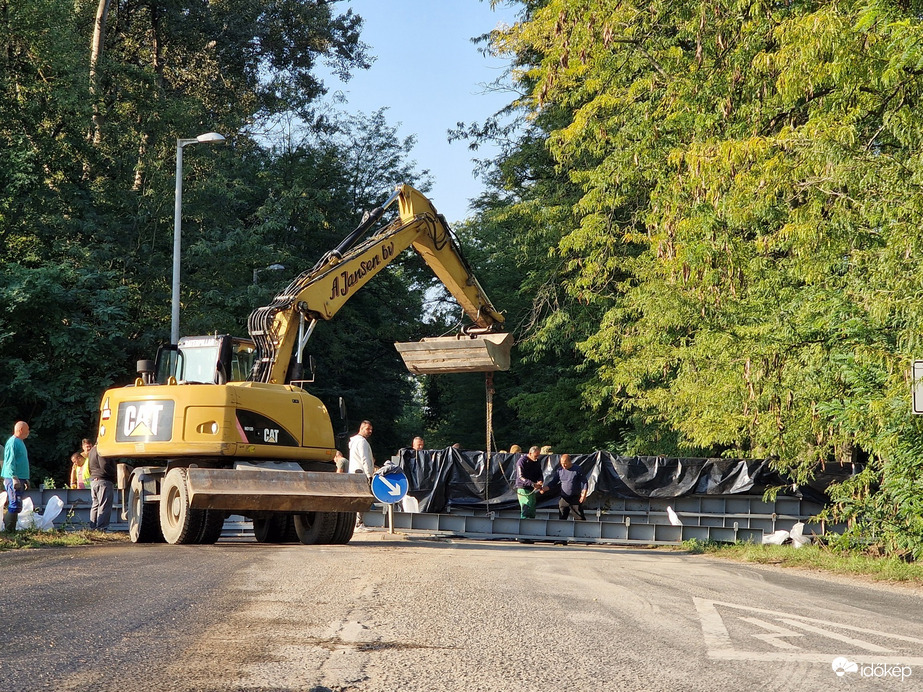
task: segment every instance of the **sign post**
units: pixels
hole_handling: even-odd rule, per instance
[[[381,502],[388,504],[389,528],[389,533],[394,534],[393,519],[393,506],[406,495],[409,485],[406,475],[399,468],[384,474],[373,475],[371,483],[371,489],[375,498]]]

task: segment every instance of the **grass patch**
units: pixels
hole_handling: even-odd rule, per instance
[[[835,550],[828,547],[811,545],[798,548],[788,545],[766,545],[747,543],[729,544],[709,543],[696,540],[683,542],[683,548],[693,553],[710,555],[740,561],[822,571],[833,573],[867,577],[879,581],[908,583],[923,587],[923,563],[905,561],[899,557],[891,556],[878,557],[857,551]]]
[[[70,546],[101,544],[119,542],[125,542],[129,540],[128,533],[114,533],[88,530],[66,531],[62,530],[42,531],[35,529],[26,529],[10,533],[5,531],[0,532],[0,551],[30,548],[65,547]]]

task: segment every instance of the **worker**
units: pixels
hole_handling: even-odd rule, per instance
[[[114,489],[117,479],[117,465],[114,457],[104,457],[99,455],[97,447],[91,443],[91,448],[88,454],[88,462],[91,479],[91,502],[89,528],[92,530],[105,531],[109,528],[114,497]]]
[[[423,437],[417,436],[412,439],[412,451],[422,451],[425,445]]]
[[[543,476],[542,467],[538,460],[540,455],[540,446],[532,446],[527,454],[520,456],[516,463],[516,476],[515,485],[521,510],[520,518],[535,518],[536,514],[535,510],[537,501],[537,497],[543,486]]]
[[[29,425],[24,421],[17,421],[14,426],[13,434],[5,444],[2,468],[0,468],[0,475],[3,479],[4,488],[7,494],[8,508],[3,518],[6,531],[16,531],[18,516],[22,509],[22,495],[29,487],[30,470],[27,451],[24,441],[29,435],[30,431]]]
[[[374,459],[368,439],[374,430],[371,422],[367,420],[363,420],[356,435],[352,436],[349,441],[349,467],[348,469],[350,473],[362,472],[370,479],[373,475],[375,470]]]
[[[372,423],[367,420],[363,420],[356,435],[352,436],[349,441],[349,464],[348,468],[350,473],[364,473],[368,478],[372,477],[375,471],[374,459],[368,439],[373,431]],[[368,530],[363,521],[362,514],[357,512],[356,525],[356,530],[363,531]]]
[[[83,489],[89,487],[90,483],[87,459],[83,454],[76,452],[71,456],[72,466],[69,481],[69,487],[73,489]]]
[[[560,459],[560,467],[554,470],[550,478],[541,491],[542,495],[556,486],[560,486],[560,494],[558,504],[560,520],[567,520],[572,510],[576,520],[586,521],[586,519],[582,506],[585,501],[588,490],[588,481],[579,467],[574,466],[569,454],[563,454]]]

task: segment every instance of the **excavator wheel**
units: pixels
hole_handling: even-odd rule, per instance
[[[204,510],[191,508],[189,500],[189,493],[186,478],[187,473],[185,468],[173,468],[165,475],[161,488],[160,510],[159,514],[162,533],[167,542],[171,544],[190,544],[198,541],[201,534],[204,520]]]
[[[294,515],[290,514],[285,517],[284,530],[282,540],[282,542],[289,543],[299,543],[299,538],[294,523]]]
[[[129,510],[128,514],[129,526],[129,535],[132,542],[138,543],[164,542],[164,537],[161,530],[158,504],[144,501],[143,485],[138,478],[134,478],[131,483],[128,499]]]
[[[264,516],[252,518],[254,535],[257,541],[261,543],[280,543],[285,542],[286,528],[286,521],[289,515],[281,515],[272,514]]]
[[[337,520],[336,528],[331,543],[336,544],[345,544],[349,542],[353,535],[356,523],[356,513],[352,512],[336,512]]]
[[[294,515],[294,524],[298,537],[302,544],[326,544],[331,543],[337,528],[337,512],[310,512]]]
[[[208,509],[204,511],[204,519],[202,523],[202,529],[198,538],[195,542],[201,544],[213,544],[220,538],[226,517],[226,513],[221,510]]]

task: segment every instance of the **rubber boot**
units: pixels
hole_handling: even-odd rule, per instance
[[[4,515],[3,520],[6,532],[15,532],[18,519],[18,513],[14,513],[7,511]]]

